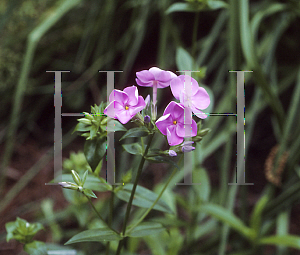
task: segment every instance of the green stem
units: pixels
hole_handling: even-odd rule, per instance
[[[113,216],[114,199],[114,186],[113,184],[112,189],[110,200],[110,210],[109,214],[108,225],[111,227],[112,226]],[[111,242],[107,242],[106,247],[106,255],[109,255],[110,243]]]
[[[119,235],[119,233],[108,225],[104,219],[102,217],[95,207],[91,201],[91,199],[87,196],[86,196],[91,206],[97,215],[102,221],[103,222],[104,222],[107,227]]]
[[[149,213],[154,207],[155,205],[161,197],[164,192],[168,186],[170,182],[174,176],[176,172],[176,169],[174,169],[171,175],[166,183],[164,187],[161,191],[159,195],[155,201],[153,203],[151,207],[147,209],[147,210],[137,222],[131,226],[131,228],[126,232],[128,233],[132,231],[136,226],[138,226]]]
[[[130,214],[132,203],[136,189],[140,176],[142,172],[143,166],[145,161],[145,157],[147,154],[154,136],[154,132],[153,134],[151,134],[145,151],[143,154],[143,156],[140,162],[135,181],[133,186],[130,198],[128,203],[126,212],[123,226],[122,231],[123,236],[125,236],[126,232],[126,228],[127,224]],[[122,239],[119,243],[116,255],[120,255],[121,250],[124,243],[124,239]]]

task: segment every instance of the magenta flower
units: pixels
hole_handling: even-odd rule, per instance
[[[142,96],[139,96],[137,87],[133,85],[134,86],[127,87],[122,91],[116,89],[112,91],[112,92],[109,97],[110,104],[105,108],[104,113],[108,116],[112,118],[118,119],[122,124],[125,124],[140,111],[145,108],[145,102]]]
[[[168,104],[168,105],[165,110],[163,116],[159,118],[156,122],[156,127],[160,130],[162,134],[167,136],[167,139],[170,146],[178,145],[179,144],[183,142],[183,138],[187,136],[185,130],[185,126],[184,122],[185,118],[185,111],[183,106],[173,101]],[[196,136],[197,134],[197,125],[195,121],[191,119],[191,125],[190,123],[191,129],[191,136]]]
[[[200,110],[202,110],[208,107],[210,103],[210,99],[208,94],[204,88],[200,87],[199,86],[196,80],[189,76],[185,75],[180,75],[172,80],[170,85],[172,93],[176,99],[180,100],[180,103],[184,106],[190,108],[193,113],[198,117],[202,119],[204,119],[208,116]]]
[[[169,86],[172,79],[177,77],[176,74],[175,74],[170,71],[166,71],[162,70],[157,67],[153,67],[148,70],[144,70],[139,72],[136,72],[136,77],[137,75],[136,81],[139,86],[150,87],[158,86],[156,87],[158,88],[164,88]]]
[[[164,88],[170,85],[170,81],[178,76],[175,75],[175,74],[170,71],[165,71],[160,69],[156,67],[153,67],[148,70],[144,70],[139,72],[136,72],[136,77],[137,75],[136,81],[139,86],[152,87],[153,87],[153,91],[152,106],[151,110],[152,114],[152,118],[155,122],[156,118],[157,108],[156,109],[157,92],[157,88]]]

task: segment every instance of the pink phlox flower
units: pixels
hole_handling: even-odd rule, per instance
[[[184,108],[182,105],[173,101],[168,104],[168,105],[165,110],[163,116],[159,118],[156,122],[156,127],[160,130],[162,134],[167,136],[167,139],[170,146],[178,145],[179,144],[183,142],[183,138],[186,137],[185,127],[184,120],[184,115],[185,113]],[[191,136],[196,136],[197,134],[197,126],[196,122],[192,119],[191,126]]]
[[[179,100],[182,105],[191,109],[192,112],[198,117],[202,119],[204,119],[208,116],[200,110],[206,109],[210,105],[210,100],[209,96],[207,92],[204,88],[200,87],[199,86],[197,81],[191,77],[186,75],[180,75],[172,80],[170,84],[171,90],[173,94],[174,97]],[[191,81],[190,86],[188,86],[187,81]]]
[[[138,95],[138,91],[137,87],[133,85],[134,86],[126,87],[123,91],[115,89],[114,89],[111,93],[109,97],[109,104],[105,109],[103,113],[112,118],[118,119],[122,124],[125,124],[131,119],[139,112],[144,109],[146,105],[144,100],[143,97]]]
[[[177,77],[177,75],[170,71],[164,71],[157,67],[153,67],[148,70],[145,70],[137,72],[136,73],[137,78],[136,79],[136,83],[140,86],[149,87],[153,87],[153,85],[157,85],[157,88],[164,88],[170,85],[170,82],[172,79]]]

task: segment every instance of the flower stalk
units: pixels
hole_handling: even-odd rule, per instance
[[[131,209],[134,196],[139,179],[141,175],[145,160],[145,156],[147,155],[149,149],[154,136],[154,133],[150,135],[148,143],[142,158],[140,162],[139,166],[135,180],[131,193],[129,201],[127,207],[124,222],[122,230],[123,237],[126,233],[126,229],[128,221],[130,214]],[[120,253],[124,243],[124,239],[123,239],[119,241],[119,245],[118,246],[116,255],[120,255]]]

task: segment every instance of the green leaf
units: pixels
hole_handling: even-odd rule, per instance
[[[84,145],[84,153],[88,163],[93,171],[94,171],[99,163],[102,159],[106,152],[106,139],[104,138],[101,139],[87,140]]]
[[[193,70],[194,66],[194,61],[192,57],[186,50],[181,47],[178,47],[176,51],[176,64],[179,70]]]
[[[251,228],[255,230],[257,234],[261,228],[261,223],[263,210],[264,210],[266,205],[269,201],[270,197],[269,193],[267,193],[263,195],[256,204],[253,210],[250,220],[250,224]]]
[[[199,206],[199,210],[212,216],[220,220],[234,229],[250,240],[252,240],[255,238],[255,234],[254,230],[250,229],[249,227],[245,226],[243,222],[231,212],[227,209],[218,205],[212,204],[207,204]]]
[[[27,243],[31,242],[31,240],[37,232],[43,229],[43,225],[40,223],[30,223],[25,220],[18,217],[17,217],[16,221],[12,222],[9,222],[5,224],[7,234],[6,238],[7,242],[12,239],[14,239],[18,241],[23,243]]]
[[[87,230],[79,233],[74,236],[68,241],[64,244],[66,245],[81,242],[91,242],[110,241],[117,241],[122,239],[120,235],[117,234],[117,233],[106,227],[103,228]]]
[[[179,166],[173,161],[169,158],[167,157],[159,156],[147,157],[146,155],[145,159],[154,163],[167,163],[175,167],[179,170],[180,170]]]
[[[150,132],[149,131],[146,127],[142,126],[141,127],[133,128],[127,131],[120,140],[120,141],[126,138],[133,137],[143,137],[148,136]]]
[[[157,199],[158,195],[150,190],[147,189],[141,186],[137,185],[136,191],[133,200],[132,204],[139,207],[146,208],[150,208],[155,200]],[[116,191],[116,196],[120,199],[126,202],[128,202],[130,197],[133,185],[134,184],[127,184],[121,189]],[[157,203],[155,205],[153,209],[161,211],[168,213],[173,214],[173,213],[169,206],[161,199],[159,199]]]
[[[90,125],[87,125],[83,123],[79,122],[74,129],[72,133],[72,134],[77,131],[79,132],[83,132],[90,131],[91,127]]]
[[[196,192],[200,200],[203,201],[207,202],[209,199],[210,194],[211,190],[210,182],[209,177],[205,169],[203,168],[198,168],[200,169],[195,169],[193,173],[193,182],[196,183],[201,183],[201,185],[193,185],[192,187]]]
[[[166,11],[166,14],[169,14],[175,12],[197,12],[198,10],[194,8],[194,6],[188,3],[176,3],[172,4]]]
[[[83,193],[87,196],[90,197],[97,198],[97,197],[93,192],[92,190],[88,189],[83,189]]]
[[[264,245],[280,245],[295,248],[300,250],[300,236],[292,235],[288,235],[282,236],[276,235],[274,236],[270,236],[262,238],[258,241],[259,244]]]
[[[107,132],[120,131],[127,131],[127,130],[119,121],[113,120],[112,119],[113,123],[113,129],[109,127],[111,127],[111,126],[110,122],[106,127],[108,128],[106,128]]]
[[[211,0],[207,2],[208,8],[212,10],[215,10],[223,8],[228,8],[228,4],[225,2],[223,1]]]
[[[44,242],[38,241],[34,241],[32,242],[24,245],[24,251],[31,255],[47,255],[47,247]]]
[[[135,155],[143,155],[143,153],[141,145],[138,143],[135,143],[131,144],[124,144],[122,145],[125,150],[129,153]]]
[[[94,176],[92,175],[88,175],[86,179],[86,181],[84,185],[84,188],[90,189],[95,191],[104,192],[112,189],[110,184],[106,183],[106,182],[103,178]],[[62,181],[65,182],[70,182],[72,181],[72,177],[71,174],[63,174],[61,177]],[[54,182],[56,181],[55,179]]]
[[[144,222],[140,224],[127,234],[126,236],[135,237],[141,237],[156,234],[164,230],[167,230],[161,225],[163,224],[152,222]],[[130,226],[129,227],[130,229]]]

